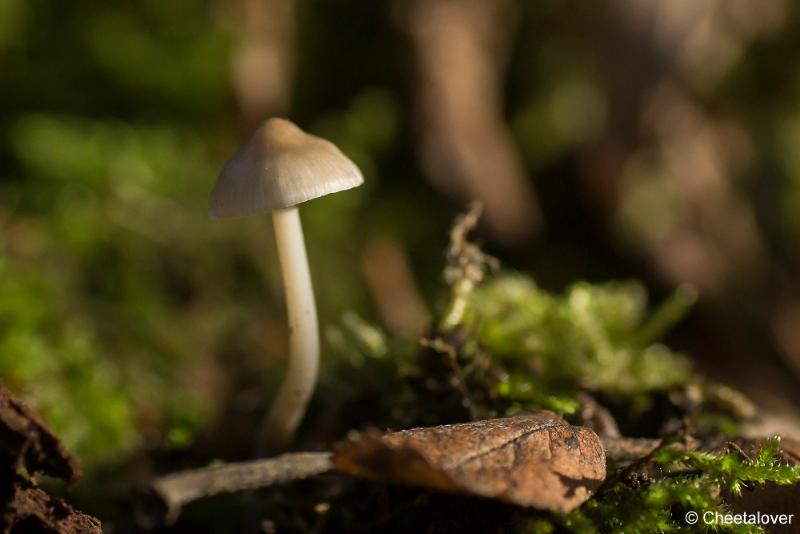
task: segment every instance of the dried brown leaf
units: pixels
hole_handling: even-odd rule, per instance
[[[333,458],[337,470],[356,476],[493,498],[519,505],[561,512],[567,512],[581,505],[604,480],[606,471],[604,450],[597,435],[588,428],[571,426],[553,412],[541,411],[512,417],[428,428],[420,428],[380,435],[372,434],[359,435],[337,447]]]

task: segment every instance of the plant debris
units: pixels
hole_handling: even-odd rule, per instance
[[[15,475],[9,482],[0,485],[0,533],[5,534],[16,533],[77,534],[102,533],[100,520],[76,510],[62,500],[51,496],[38,487],[34,481]]]
[[[443,274],[444,280],[451,290],[451,303],[440,324],[441,330],[446,332],[458,325],[461,321],[470,296],[476,287],[484,278],[488,272],[499,268],[499,260],[483,252],[480,247],[469,241],[468,237],[470,232],[476,228],[483,210],[482,204],[474,201],[466,213],[459,216],[454,223],[450,235],[450,244],[447,251],[447,264]]]
[[[62,500],[49,495],[37,486],[35,479],[25,477],[21,473],[32,475],[39,473],[64,480],[71,484],[77,481],[80,472],[78,462],[63,446],[59,440],[38,415],[13,396],[4,386],[0,383],[0,533],[36,532],[51,533],[102,533],[100,520],[75,510]]]
[[[594,432],[586,428],[571,426],[553,412],[541,411],[532,414],[460,424],[408,430],[380,435],[373,434],[359,435],[337,447],[334,462],[338,470],[362,477],[499,499],[514,504],[567,513],[587,500],[605,478],[605,455],[599,439]]]
[[[68,453],[59,440],[38,415],[13,396],[10,391],[0,384],[0,465],[3,469],[8,468],[14,472],[25,470],[30,473],[38,472],[73,483],[80,477],[79,461]]]

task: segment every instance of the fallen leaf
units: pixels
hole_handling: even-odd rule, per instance
[[[334,450],[334,463],[338,471],[361,477],[493,498],[519,505],[561,512],[567,512],[581,505],[603,481],[606,473],[605,454],[598,436],[588,428],[571,426],[553,412],[540,411],[524,415],[460,424],[414,429],[380,435],[372,433],[357,435]]]

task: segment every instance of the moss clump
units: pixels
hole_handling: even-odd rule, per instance
[[[757,525],[735,524],[708,526],[701,519],[695,524],[686,521],[687,513],[694,512],[699,518],[728,514],[731,510],[725,499],[726,494],[740,495],[743,487],[751,487],[769,482],[780,485],[800,484],[800,466],[783,464],[779,452],[780,439],[774,438],[767,441],[754,458],[749,458],[736,447],[722,453],[687,450],[685,446],[675,443],[662,447],[644,461],[629,469],[616,482],[612,482],[580,509],[554,522],[570,531],[583,534],[602,532],[704,532],[709,531],[740,533],[765,532]],[[535,520],[529,527],[541,528],[549,523],[542,520]]]
[[[692,368],[687,358],[671,351],[663,345],[643,342],[648,323],[645,319],[646,301],[643,288],[637,283],[614,283],[597,286],[581,282],[569,288],[563,297],[553,295],[539,288],[532,279],[521,275],[500,275],[476,290],[467,307],[462,324],[468,336],[508,371],[508,377],[498,385],[500,394],[526,408],[530,406],[531,392],[568,395],[583,390],[630,398],[684,385],[692,378]]]
[[[657,435],[688,415],[703,431],[736,433],[736,421],[753,414],[749,402],[731,389],[708,383],[695,375],[690,360],[657,340],[688,311],[696,298],[691,288],[682,288],[650,313],[645,288],[638,282],[615,282],[603,284],[575,283],[561,296],[542,289],[527,275],[498,271],[498,262],[468,240],[469,231],[477,224],[479,211],[474,209],[458,219],[452,231],[444,277],[451,295],[433,329],[420,341],[423,349],[415,360],[408,357],[408,351],[396,360],[411,387],[404,413],[413,415],[402,423],[435,424],[513,414],[517,412],[543,408],[553,410],[580,424],[591,424],[581,413],[596,400],[615,415],[617,423],[625,429],[636,429],[636,435]]]

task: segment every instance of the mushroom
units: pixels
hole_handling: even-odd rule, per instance
[[[290,121],[274,117],[265,121],[252,135],[246,144],[227,161],[220,174],[209,201],[209,213],[212,218],[243,217],[269,211],[272,215],[287,307],[290,351],[286,374],[265,420],[261,435],[268,443],[268,449],[272,451],[283,449],[291,442],[303,416],[317,381],[320,346],[316,307],[298,208],[299,203],[359,186],[364,182],[360,169],[331,142],[306,133]]]

